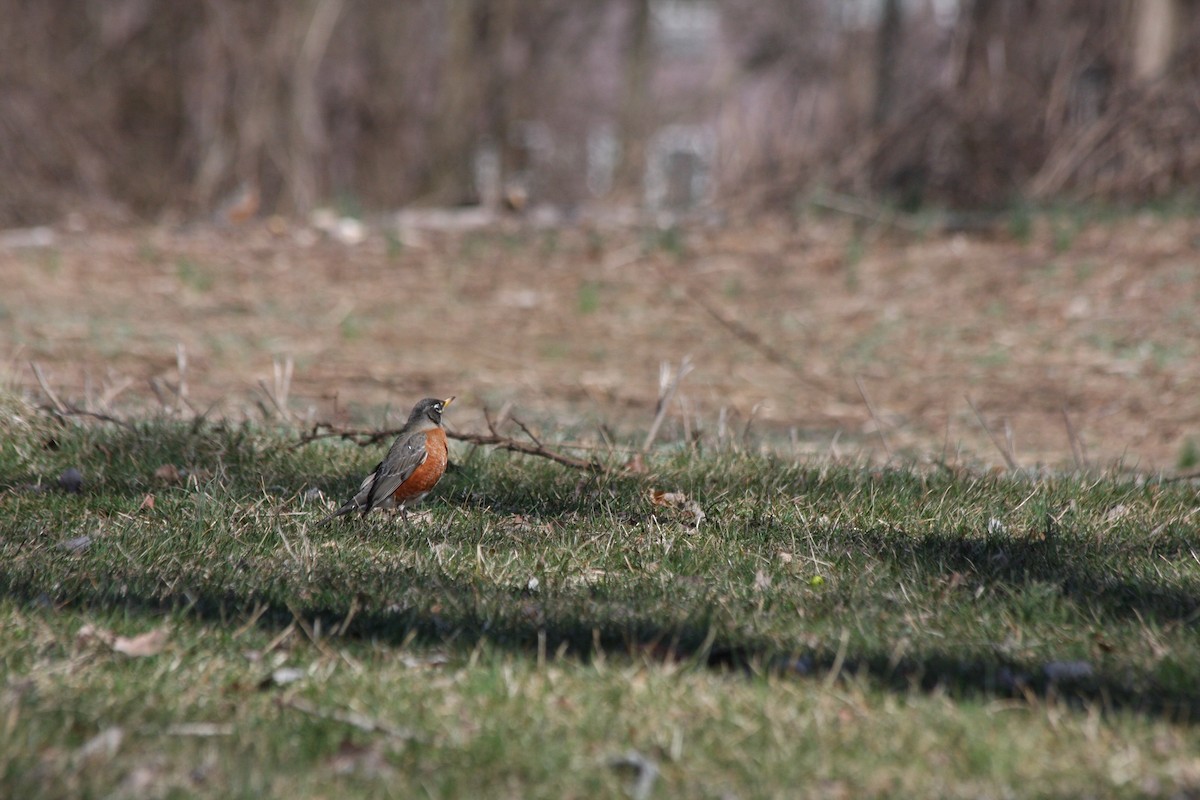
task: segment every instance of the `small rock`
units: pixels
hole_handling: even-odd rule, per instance
[[[46,226],[39,226],[30,228],[4,230],[0,232],[0,248],[13,250],[20,249],[47,248],[55,245],[57,237],[53,229]]]
[[[91,537],[87,535],[83,535],[63,541],[58,544],[60,548],[69,552],[77,554],[86,550],[90,545],[92,541]]]
[[[1057,683],[1082,680],[1093,676],[1094,670],[1090,662],[1079,660],[1073,661],[1054,661],[1046,663],[1043,668],[1043,672],[1047,680],[1051,683]]]
[[[77,494],[81,492],[83,481],[83,476],[80,470],[74,467],[71,467],[64,471],[58,478],[58,485],[64,491]]]

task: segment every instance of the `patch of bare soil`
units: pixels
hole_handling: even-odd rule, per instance
[[[674,400],[662,437],[740,438],[750,419],[756,436],[798,451],[1004,463],[1109,466],[1172,470],[1200,432],[1200,222],[1139,216],[1078,227],[1056,219],[1039,220],[1027,242],[999,233],[988,237],[900,235],[817,218],[796,226],[770,221],[663,232],[596,226],[538,229],[514,222],[466,232],[372,229],[360,244],[347,245],[303,227],[278,223],[238,229],[151,229],[58,233],[50,246],[0,248],[0,343],[10,362],[8,383],[46,402],[29,362],[35,362],[63,401],[94,409],[185,408],[227,416],[278,415],[277,402],[298,422],[394,424],[420,396],[459,395],[448,421],[462,430],[482,428],[482,409],[511,404],[518,417],[586,439],[606,428],[632,435],[650,427],[663,364],[689,356],[694,367]],[[179,354],[186,358],[181,390]]]

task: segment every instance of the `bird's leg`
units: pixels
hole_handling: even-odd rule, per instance
[[[397,505],[397,512],[401,519],[401,521],[407,533],[411,535],[414,531],[413,527],[409,519],[406,507],[403,503]]]

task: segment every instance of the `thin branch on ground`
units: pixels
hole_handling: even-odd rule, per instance
[[[309,432],[302,434],[295,447],[301,447],[315,441],[326,439],[339,439],[352,442],[361,447],[365,447],[373,445],[388,439],[393,439],[401,433],[401,428],[393,428],[378,430],[352,429],[338,429],[328,423],[316,423]]]
[[[513,452],[545,458],[568,467],[594,472],[602,473],[607,471],[606,467],[598,461],[580,459],[546,447],[529,431],[527,427],[514,417],[513,421],[530,437],[533,443],[517,440],[500,434],[493,426],[488,434],[459,433],[447,430],[448,438],[480,445],[493,446]]]
[[[806,373],[801,365],[766,341],[760,334],[741,323],[724,315],[698,290],[689,286],[686,291],[689,298],[738,339],[760,353],[770,361],[787,369],[804,385],[824,393],[830,393],[826,387]]]
[[[492,421],[488,417],[489,433],[461,433],[447,429],[447,438],[478,445],[498,447],[509,451],[548,459],[571,468],[600,473],[606,472],[607,468],[600,461],[580,459],[546,447],[518,420],[511,418],[533,441],[528,442],[512,438],[499,433]],[[400,432],[400,428],[374,431],[357,429],[337,429],[327,424],[318,424],[310,431],[301,435],[297,448],[322,439],[339,439],[352,442],[363,448],[396,437]],[[592,449],[588,446],[565,443],[559,446],[570,449]]]
[[[115,424],[132,431],[136,430],[134,424],[128,421],[105,413],[90,411],[69,406],[61,410],[50,406],[43,406],[40,408],[60,417],[87,417],[100,421]]]
[[[119,425],[129,430],[136,430],[132,423],[109,414],[82,409],[62,401],[50,386],[43,372],[36,363],[29,363],[42,390],[49,400],[49,404],[40,406],[41,409],[60,418],[71,417],[86,417]]]

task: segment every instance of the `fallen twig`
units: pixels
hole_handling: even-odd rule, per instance
[[[42,390],[49,400],[49,404],[40,406],[41,409],[61,418],[75,416],[92,418],[101,421],[116,424],[130,430],[136,429],[132,423],[109,414],[83,409],[64,403],[50,387],[41,369],[36,363],[29,363]]]
[[[99,421],[112,423],[132,431],[136,429],[133,423],[108,414],[80,409],[70,406],[60,409],[49,406],[42,406],[43,409],[61,417],[75,416],[92,418]]]
[[[527,427],[514,418],[514,422],[531,438],[531,442],[522,441],[500,434],[489,418],[489,433],[461,433],[447,429],[447,438],[478,445],[499,447],[509,451],[545,458],[568,467],[599,473],[608,471],[606,467],[598,461],[581,459],[545,447]],[[333,438],[349,441],[363,447],[368,446],[396,437],[400,432],[400,428],[374,431],[354,429],[335,429],[325,424],[317,424],[310,432],[303,434],[295,447],[300,447],[317,440]],[[588,449],[581,445],[565,444],[567,448]]]
[[[514,420],[531,439],[532,444],[501,435],[492,427],[490,434],[459,433],[447,430],[447,437],[479,445],[495,446],[513,452],[545,458],[568,467],[594,472],[603,472],[607,471],[605,466],[599,462],[581,459],[547,448],[522,424],[514,418]]]
[[[801,365],[763,339],[760,334],[741,323],[726,316],[707,300],[699,290],[691,287],[686,289],[688,297],[737,338],[759,352],[770,361],[786,368],[803,384],[827,394],[829,390],[806,373]]]

